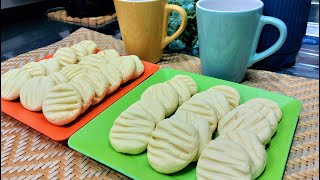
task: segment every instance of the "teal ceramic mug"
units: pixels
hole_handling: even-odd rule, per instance
[[[235,82],[239,82],[244,78],[247,68],[251,66],[255,63],[269,56],[277,51],[283,44],[287,35],[287,29],[285,24],[280,20],[276,18],[262,15],[264,3],[259,0],[199,0],[196,5],[197,24],[199,43],[200,57],[202,72],[205,75],[214,77]],[[280,35],[276,43],[266,50],[260,53],[256,53],[256,49],[263,26],[267,24],[273,25],[278,28]]]

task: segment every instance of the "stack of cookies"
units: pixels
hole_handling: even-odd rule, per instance
[[[70,47],[65,47],[58,49],[52,58],[36,62],[32,62],[25,65],[20,69],[16,69],[9,71],[1,76],[1,98],[7,100],[14,100],[20,97],[21,104],[27,109],[31,111],[42,111],[49,122],[56,125],[65,125],[75,120],[79,115],[83,113],[92,105],[98,104],[103,100],[105,96],[111,94],[118,89],[120,85],[139,77],[144,71],[144,66],[139,58],[135,55],[127,56],[120,56],[118,52],[112,49],[102,51],[96,54],[97,48],[96,44],[92,41],[83,41]]]

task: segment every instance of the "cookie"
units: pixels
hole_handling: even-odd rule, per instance
[[[120,57],[119,51],[118,53],[116,50],[112,49],[106,49],[108,50],[101,51],[96,54],[98,54],[102,56],[110,62],[119,57]]]
[[[135,79],[139,77],[143,74],[144,70],[144,66],[142,62],[138,56],[134,55],[130,55],[129,57],[131,57],[135,62],[135,71],[133,75],[130,79],[133,80],[131,79]]]
[[[188,85],[185,82],[185,81],[177,79],[178,78],[174,78],[170,79],[170,80],[165,83],[167,83],[174,88],[177,92],[179,96],[179,106],[180,106],[185,102],[191,98],[191,92]]]
[[[61,66],[59,62],[56,58],[53,57],[45,61],[47,71],[47,75],[49,75],[55,72],[57,72],[61,70]],[[42,62],[41,60],[40,62]]]
[[[161,121],[165,119],[165,110],[164,106],[157,101],[151,101],[144,99],[142,99],[135,103],[140,103],[144,110],[148,112],[152,115],[153,119],[157,125],[160,121]]]
[[[232,109],[237,108],[235,107],[239,106],[240,102],[240,95],[238,91],[234,88],[230,86],[222,85],[218,85],[211,88],[214,89],[218,91],[219,91],[224,94],[228,101]]]
[[[199,146],[199,137],[197,132],[195,128],[191,124],[187,123],[177,120],[165,120],[160,122],[152,133],[147,149],[147,157],[150,164],[153,169],[160,173],[167,174],[174,173],[186,167],[194,158],[197,154]]]
[[[153,131],[155,127],[155,122],[151,114],[146,111],[141,105],[140,103],[135,103],[130,106],[118,116],[113,125],[110,131],[109,138],[110,142],[112,146],[117,152],[129,154],[138,154],[146,150],[150,138]]]
[[[227,99],[224,95],[224,94],[214,89],[209,89],[205,91],[197,94],[202,95],[202,98],[209,103],[214,110],[216,114],[218,121],[223,117],[230,111],[231,111],[231,107],[229,104]]]
[[[82,58],[83,57],[88,55],[88,50],[83,45],[77,44],[73,44],[75,45],[71,46],[71,49],[73,49],[76,55],[78,60]]]
[[[165,110],[165,115],[166,117],[170,116],[173,112],[175,112],[178,107],[179,101],[179,96],[176,90],[173,89],[169,84],[165,83],[159,83],[149,87],[145,90],[141,96],[141,99],[145,99],[151,101],[157,101],[164,106]]]
[[[282,113],[281,109],[277,103],[271,100],[264,98],[256,98],[249,100],[248,103],[250,102],[251,103],[256,103],[261,104],[270,108],[273,110],[277,118],[278,122],[280,121],[282,117]]]
[[[85,78],[79,77],[74,77],[70,82],[70,84],[74,86],[78,91],[81,97],[82,101],[82,106],[80,114],[81,114],[87,110],[90,106],[91,105],[93,100],[95,96],[95,90],[91,83],[87,80]]]
[[[177,75],[172,78],[176,78],[182,80],[189,86],[191,94],[193,95],[197,93],[198,91],[198,87],[196,83],[190,76],[184,75]]]
[[[50,77],[44,76],[39,76],[28,80],[23,86],[20,91],[20,101],[24,108],[25,108],[31,111],[41,111],[44,98],[53,88],[56,84],[54,80]]]
[[[107,92],[109,86],[109,82],[107,78],[100,72],[92,71],[88,71],[87,75],[83,77],[85,79],[89,81],[93,87],[95,91],[95,95],[92,102],[92,105],[98,104],[105,96]]]
[[[252,162],[248,154],[245,149],[238,144],[234,142],[230,139],[223,139],[218,137],[218,138],[214,140],[209,142],[209,143],[205,148],[200,157],[197,164],[196,171],[196,176],[198,180],[206,180],[217,179],[236,179],[251,180],[251,166]]]
[[[45,76],[47,75],[47,71],[46,67],[41,64],[42,63],[36,62],[30,62],[26,64],[20,69],[28,71],[32,76],[32,77],[41,76]]]
[[[66,66],[70,64],[75,64],[77,61],[77,55],[76,55],[74,50],[68,47],[62,47],[64,48],[60,48],[54,53],[53,57],[57,59],[62,66]]]
[[[88,54],[92,54],[96,53],[97,49],[97,44],[93,41],[89,40],[85,40],[78,43],[78,44],[86,48],[88,53]]]
[[[54,80],[55,84],[66,83],[70,81],[71,80],[62,73],[60,72],[55,72],[51,73],[48,77],[50,77]]]
[[[28,71],[20,69],[13,69],[15,70],[11,70],[5,73],[1,76],[1,98],[5,100],[9,100],[9,101],[17,99],[20,95],[20,91],[26,81],[32,78],[32,76]]]
[[[86,56],[85,56],[79,59],[80,62],[85,61],[89,61],[87,62],[93,61],[95,63],[103,63],[107,64],[110,62],[102,56],[98,54],[91,54]],[[93,66],[95,65],[93,64],[92,64]],[[86,63],[81,63],[84,64]],[[91,65],[90,63],[89,65]]]
[[[270,124],[267,118],[262,114],[254,110],[250,109],[241,108],[241,105],[231,111],[219,121],[218,127],[218,131],[219,135],[222,135],[228,133],[237,129],[245,129],[250,131],[254,133],[259,137],[260,141],[263,145],[267,144],[271,139],[272,135],[272,129]]]
[[[122,80],[121,72],[115,66],[111,64],[104,64],[99,67],[101,68],[99,68],[103,75],[108,79],[109,85],[109,86],[107,90],[107,95],[111,94],[112,93],[118,89],[121,84]]]
[[[113,65],[118,68],[121,73],[121,75],[122,79],[121,84],[123,84],[130,80],[133,75],[134,75],[135,71],[135,62],[132,57],[127,56],[124,56],[120,57],[116,60],[110,63]]]
[[[265,169],[267,160],[267,154],[265,148],[261,143],[258,137],[253,133],[249,131],[243,129],[239,129],[234,131],[233,131],[221,136],[218,137],[221,138],[226,138],[230,139],[234,142],[239,144],[242,148],[246,150],[252,162],[252,179],[255,179],[260,176],[264,169]]]
[[[79,93],[76,88],[72,85],[68,83],[62,83],[55,86],[54,87],[47,96],[45,96],[42,107],[44,115],[49,122],[55,125],[59,125],[60,126],[67,124],[75,120],[79,115],[81,111],[82,106],[81,101],[81,97]]]
[[[69,65],[68,65],[64,67],[60,70],[60,72],[70,79],[72,79],[78,75],[84,73],[82,74],[87,74],[87,69],[82,66],[81,66],[77,64],[71,64]]]

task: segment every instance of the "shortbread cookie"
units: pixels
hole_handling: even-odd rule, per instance
[[[82,99],[82,108],[80,114],[81,114],[87,110],[92,103],[93,100],[95,96],[95,90],[91,83],[86,79],[81,77],[74,77],[70,82],[78,91]]]
[[[195,128],[191,124],[177,120],[165,120],[160,122],[152,133],[147,149],[147,157],[150,164],[152,168],[158,172],[162,173],[167,174],[173,173],[179,171],[187,166],[194,158],[197,155],[199,146],[199,137],[197,132]]]
[[[218,131],[219,135],[222,135],[228,133],[237,129],[245,129],[250,131],[254,133],[258,136],[260,140],[263,145],[267,144],[271,139],[272,135],[272,129],[270,124],[267,118],[262,114],[254,110],[250,109],[241,108],[241,105],[235,109],[231,111],[219,121],[218,127]]]
[[[120,57],[119,51],[118,53],[116,50],[112,49],[106,49],[108,50],[101,51],[97,53],[97,54],[101,55],[110,62],[116,59],[116,58]]]
[[[145,99],[150,101],[155,100],[153,101],[157,101],[164,106],[166,113],[165,112],[166,117],[170,116],[173,112],[175,112],[178,107],[179,101],[179,96],[176,90],[173,89],[169,84],[165,83],[159,83],[149,87],[145,90],[141,96],[141,99]]]
[[[133,59],[135,62],[135,71],[132,77],[131,78],[131,79],[135,79],[141,76],[141,75],[144,71],[144,66],[142,62],[138,56],[134,55],[130,55],[129,57],[133,58]]]
[[[92,102],[92,105],[98,104],[105,96],[107,92],[108,86],[109,88],[109,83],[107,78],[100,72],[92,71],[88,71],[87,75],[82,78],[84,78],[90,82],[94,88],[95,92],[95,95]]]
[[[69,65],[68,65],[61,69],[60,72],[70,79],[72,79],[78,75],[83,73],[86,74],[88,70],[82,66],[81,66],[77,64],[71,64]]]
[[[112,62],[110,63],[119,69],[121,73],[122,80],[121,84],[123,84],[130,80],[133,75],[134,75],[136,67],[135,66],[135,62],[133,58],[129,56],[123,56],[118,58]]]
[[[121,84],[122,80],[121,72],[113,65],[111,64],[105,64],[100,66],[100,70],[104,76],[108,79],[109,85],[107,91],[107,95],[111,94],[112,93],[118,89]]]
[[[267,154],[265,148],[261,143],[258,137],[253,133],[249,131],[243,129],[240,129],[233,131],[221,136],[218,137],[221,138],[228,138],[232,140],[234,142],[239,144],[242,148],[246,150],[252,162],[252,179],[255,179],[260,176],[260,175],[263,171],[265,168],[267,160]]]
[[[177,79],[178,78],[174,78],[170,79],[170,80],[165,83],[167,83],[174,88],[177,92],[179,96],[179,106],[180,106],[185,102],[191,98],[191,92],[189,87],[185,82],[185,81]]]
[[[192,95],[196,94],[198,91],[198,86],[196,82],[189,76],[185,75],[177,75],[172,78],[176,78],[182,80],[189,86],[191,94]]]
[[[249,100],[241,105],[241,108],[250,109],[259,113],[265,116],[265,117],[269,122],[271,126],[272,131],[272,135],[276,132],[278,125],[278,120],[276,115],[274,111],[269,107],[259,103],[257,103],[253,101]]]
[[[5,73],[1,76],[1,98],[5,100],[9,100],[9,101],[17,99],[20,95],[20,91],[26,81],[32,78],[32,76],[28,71],[20,69],[13,69],[15,70],[11,70]]]
[[[121,113],[115,121],[110,131],[109,138],[111,144],[114,149],[118,152],[129,154],[138,154],[146,150],[150,138],[153,131],[155,127],[155,122],[151,114],[146,111],[141,105],[140,103],[134,103]]]
[[[59,59],[57,59],[53,57],[45,61],[47,71],[47,75],[49,75],[55,72],[57,72],[61,70],[61,66],[58,60]],[[40,62],[42,62],[41,60]]]
[[[20,91],[20,100],[23,107],[31,111],[41,111],[42,109],[42,105],[44,98],[53,88],[56,84],[54,80],[50,77],[44,76],[39,76],[31,79],[26,82],[23,86]]]
[[[64,47],[59,49],[54,53],[53,57],[55,57],[59,62],[62,66],[66,66],[70,64],[75,64],[77,61],[77,57],[74,50],[68,47]]]
[[[231,107],[229,104],[227,99],[224,95],[224,94],[214,89],[209,89],[205,91],[197,94],[202,95],[202,98],[208,102],[215,111],[218,119],[218,121],[223,117],[230,111],[231,111]]]
[[[144,99],[142,99],[135,103],[140,103],[143,108],[153,116],[153,119],[157,125],[160,121],[161,121],[165,119],[165,110],[164,106],[157,101],[151,101]]]
[[[98,54],[91,54],[86,56],[85,56],[79,59],[80,62],[85,61],[94,61],[96,63],[100,63],[98,62],[107,64],[110,62],[102,56]]]
[[[229,103],[232,108],[233,109],[237,107],[238,105],[239,107],[240,101],[240,95],[238,91],[234,88],[230,86],[222,85],[218,85],[211,88],[214,89],[218,91],[219,91],[224,94],[227,99]]]
[[[252,103],[258,103],[266,106],[270,108],[274,111],[277,118],[278,122],[280,121],[282,117],[282,113],[281,109],[277,103],[271,100],[264,98],[255,98],[248,101],[249,104],[249,102]]]
[[[97,44],[94,42],[90,40],[85,40],[83,41],[82,41],[79,43],[78,44],[86,48],[88,53],[88,54],[92,54],[96,53],[97,49]]]
[[[196,171],[196,176],[198,180],[207,180],[216,179],[221,180],[228,179],[232,179],[251,180],[251,166],[252,162],[249,155],[244,148],[242,148],[239,144],[234,142],[230,139],[226,139],[217,137],[218,138],[210,142],[205,148],[200,157],[197,164]]]
[[[60,72],[54,72],[50,74],[49,77],[50,77],[54,80],[55,84],[66,83],[70,81],[71,80],[62,73]]]
[[[43,113],[46,118],[50,123],[61,126],[69,123],[76,119],[80,113],[82,106],[81,101],[81,97],[79,93],[76,88],[72,85],[68,83],[63,83],[56,85],[45,98],[42,105]]]
[[[75,44],[72,46],[71,47],[74,51],[76,55],[78,60],[79,60],[83,57],[87,56],[88,55],[88,51],[83,45],[77,44]]]
[[[209,122],[205,119],[200,117],[196,119],[194,118],[179,116],[173,116],[168,120],[176,120],[176,119],[184,122],[192,124],[195,129],[197,130],[199,137],[199,149],[197,154],[194,158],[193,161],[197,161],[199,158],[206,145],[211,141],[212,137],[211,131],[210,130],[210,126]],[[185,114],[183,115],[187,115],[189,114]]]
[[[174,115],[174,116],[178,116],[180,118],[185,118],[188,120],[190,120],[205,119],[209,122],[210,126],[210,133],[212,134],[216,129],[218,121],[217,115],[214,109],[205,99],[207,97],[204,97],[202,93],[198,93],[194,95],[188,100],[179,107]]]
[[[28,71],[32,76],[32,77],[41,76],[45,76],[47,75],[47,71],[46,67],[41,64],[42,63],[36,62],[30,62],[26,64],[20,69]]]

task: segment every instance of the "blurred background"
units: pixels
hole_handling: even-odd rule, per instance
[[[52,44],[64,38],[79,28],[84,27],[121,39],[119,27],[115,14],[112,0],[97,0],[93,3],[89,0],[85,1],[81,0],[1,0],[1,62],[26,52]],[[319,0],[311,0],[308,22],[305,35],[302,40],[302,45],[295,62],[294,66],[271,70],[281,73],[312,78],[319,79]],[[181,50],[181,52],[196,55],[198,54]]]

